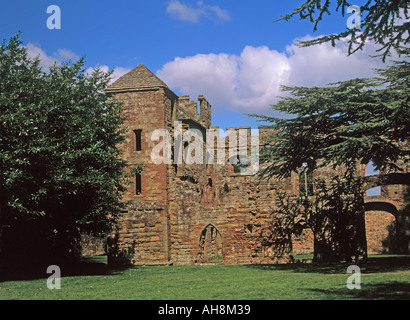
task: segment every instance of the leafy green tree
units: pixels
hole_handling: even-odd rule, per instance
[[[0,246],[4,254],[13,252],[20,256],[29,256],[40,260],[40,250],[44,255],[63,256],[75,253],[80,231],[98,234],[107,232],[120,214],[120,200],[126,185],[129,181],[126,173],[127,163],[121,159],[119,146],[124,140],[124,129],[120,105],[109,100],[104,91],[110,79],[110,74],[95,70],[89,77],[85,74],[83,58],[73,63],[53,64],[46,73],[41,67],[39,59],[29,59],[18,35],[8,41],[4,40],[0,47],[0,232]]]
[[[410,23],[409,4],[408,0],[381,0],[379,1],[367,0],[361,3],[365,3],[359,7],[360,23],[358,27],[350,28],[337,34],[327,35],[311,40],[299,42],[299,46],[304,47],[329,42],[334,46],[336,41],[347,38],[349,43],[348,52],[349,55],[363,48],[368,40],[373,41],[381,46],[378,50],[384,61],[389,54],[393,51],[399,53],[408,53]],[[319,23],[323,18],[325,14],[330,14],[332,1],[328,0],[308,0],[303,3],[297,8],[290,13],[283,16],[277,20],[290,20],[293,16],[298,16],[303,20],[308,20],[314,24],[313,30],[316,31]],[[356,4],[343,0],[337,0],[335,10],[341,12],[342,16],[349,12],[347,8]]]

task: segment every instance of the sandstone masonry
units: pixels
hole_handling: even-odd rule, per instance
[[[313,250],[313,234],[307,229],[293,238],[290,254],[282,255],[269,245],[264,245],[260,240],[269,222],[270,214],[278,204],[278,192],[298,196],[300,191],[298,172],[282,180],[256,181],[255,176],[241,174],[229,160],[228,145],[223,146],[226,155],[224,164],[173,164],[152,164],[151,151],[158,142],[151,140],[152,134],[156,129],[167,129],[175,139],[175,121],[180,121],[184,130],[197,129],[205,136],[206,129],[219,129],[211,125],[211,105],[201,94],[196,103],[187,96],[178,96],[163,82],[144,66],[140,65],[113,83],[106,91],[113,99],[123,103],[123,112],[129,129],[122,156],[133,165],[143,162],[145,166],[143,172],[134,178],[134,184],[129,187],[124,197],[125,208],[116,233],[109,238],[108,247],[111,261],[127,260],[136,265],[156,265],[163,264],[186,265],[210,263],[238,264],[287,262],[296,254],[311,254]],[[366,226],[369,252],[409,251],[408,217],[409,186],[403,185],[383,186],[382,195],[377,198],[366,197]],[[262,125],[259,129],[259,145],[265,146],[264,137],[270,130]],[[243,128],[230,128],[238,130]]]

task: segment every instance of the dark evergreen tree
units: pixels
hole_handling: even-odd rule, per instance
[[[336,41],[347,38],[349,43],[348,53],[349,55],[359,50],[363,49],[366,43],[370,40],[380,45],[379,51],[381,56],[384,61],[388,55],[395,51],[400,54],[409,52],[410,26],[410,3],[406,0],[367,0],[360,3],[364,3],[359,7],[360,23],[357,27],[349,28],[337,34],[327,35],[311,40],[299,42],[299,46],[304,47],[329,42],[334,46]],[[290,13],[283,16],[277,20],[290,20],[293,16],[298,16],[303,20],[308,20],[314,23],[313,31],[316,31],[319,23],[324,18],[324,14],[330,14],[332,1],[330,0],[308,0],[303,3],[297,8]],[[349,7],[356,4],[343,0],[336,0],[335,12],[340,10],[342,16],[345,16]]]
[[[260,173],[261,177],[288,177],[293,172],[297,172],[305,166],[312,171],[327,166],[337,170],[339,175],[329,176],[326,182],[317,182],[317,192],[315,197],[300,202],[300,213],[288,212],[298,217],[315,232],[315,258],[328,260],[366,257],[366,249],[364,223],[364,209],[362,184],[365,179],[358,172],[358,163],[366,164],[372,161],[387,174],[381,178],[390,183],[409,184],[410,174],[398,172],[397,161],[409,162],[410,116],[410,62],[400,61],[385,69],[377,71],[379,77],[368,79],[356,79],[340,82],[324,87],[282,87],[290,94],[271,107],[273,110],[290,114],[288,118],[278,118],[261,115],[252,115],[271,124],[272,134],[266,139],[271,148],[262,148],[259,159],[264,165]],[[302,193],[305,199],[307,192]]]

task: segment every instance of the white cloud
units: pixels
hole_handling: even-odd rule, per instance
[[[259,109],[264,106],[271,104],[275,100],[279,93],[279,86],[287,81],[288,75],[290,68],[289,62],[285,55],[275,50],[270,50],[267,46],[259,47],[246,46],[239,57],[239,67],[237,77],[237,85],[234,94],[234,99],[229,107],[242,110],[247,110],[252,111],[253,108]]]
[[[72,60],[74,61],[79,59],[80,57],[78,56],[74,53],[69,50],[65,49],[59,49],[54,55],[57,59],[61,61]]]
[[[281,85],[296,86],[324,86],[330,83],[361,77],[370,77],[374,75],[372,68],[380,68],[384,66],[378,58],[369,58],[368,54],[375,54],[375,45],[367,44],[363,52],[359,52],[351,56],[347,56],[347,43],[341,42],[335,47],[327,44],[305,48],[300,48],[293,44],[287,47],[285,52],[280,52],[264,46],[258,47],[246,46],[239,55],[223,53],[219,54],[198,54],[194,56],[183,58],[179,57],[165,64],[157,74],[170,88],[182,94],[189,94],[194,100],[200,94],[204,94],[216,111],[224,109],[247,113],[269,112],[271,105],[278,101],[278,97],[285,94],[279,90]]]
[[[27,55],[29,59],[39,58],[41,67],[47,69],[52,65],[55,63],[58,63],[58,61],[55,57],[51,57],[46,54],[44,50],[43,50],[38,46],[34,44],[30,43],[28,43],[25,47],[27,51]]]
[[[332,82],[343,81],[359,77],[370,77],[374,76],[373,68],[382,68],[383,64],[379,58],[372,58],[368,55],[375,55],[377,47],[373,43],[369,43],[365,46],[363,51],[359,51],[349,56],[347,55],[348,49],[348,44],[347,40],[340,40],[334,48],[329,44],[325,44],[302,48],[298,47],[294,44],[286,48],[290,69],[288,81],[290,85],[311,86],[324,86]],[[313,39],[309,35],[300,40],[306,40]]]
[[[131,71],[131,69],[122,67],[115,67],[113,73],[111,77],[111,83],[115,81],[121,77],[122,76]]]
[[[166,9],[167,13],[172,17],[176,19],[181,20],[187,21],[195,23],[199,22],[200,18],[203,17],[217,21],[230,21],[230,16],[228,11],[223,9],[216,5],[212,6],[203,4],[203,1],[198,1],[195,8],[182,3],[177,0],[172,0],[168,5]]]
[[[127,68],[121,67],[116,67],[111,75],[111,77],[110,84],[111,84],[122,76],[132,70]],[[106,65],[101,65],[103,66],[98,66],[98,67],[101,71],[106,72],[110,71],[110,68]],[[86,69],[85,72],[86,75],[90,75],[97,67],[96,68],[92,67],[90,67]]]
[[[80,59],[77,55],[71,51],[67,49],[60,49],[51,56],[47,55],[47,53],[38,45],[32,43],[28,43],[25,47],[27,51],[27,56],[32,59],[35,58],[39,58],[40,62],[40,66],[45,69],[47,69],[56,62],[58,64],[64,61],[70,60],[74,61]]]
[[[189,94],[196,91],[200,88],[205,92],[212,93],[213,98],[225,104],[229,103],[233,98],[232,94],[235,89],[235,83],[238,71],[238,64],[237,57],[233,55],[223,54],[207,54],[205,55],[199,54],[192,57],[182,58],[177,58],[172,62],[167,63],[158,73],[158,76],[170,86],[177,89],[181,92]]]
[[[59,64],[64,61],[70,60],[75,61],[79,59],[77,55],[71,51],[67,49],[60,49],[51,56],[47,55],[47,53],[39,46],[32,43],[28,43],[25,47],[27,50],[27,56],[32,59],[35,58],[39,58],[41,67],[46,70],[55,63]],[[110,83],[112,83],[124,74],[128,73],[131,69],[126,68],[122,67],[116,67],[111,75],[111,79]],[[107,73],[110,69],[107,65],[102,65],[104,66],[99,66],[100,70]],[[85,70],[86,75],[90,74],[96,68],[90,67]]]

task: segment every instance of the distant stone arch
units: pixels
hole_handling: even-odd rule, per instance
[[[207,226],[202,229],[199,240],[199,247],[200,249],[198,261],[201,262],[214,262],[222,260],[223,258],[222,236],[219,230],[212,224],[208,224]]]
[[[387,200],[381,199],[377,199],[382,197],[369,197],[365,204],[365,215],[366,233],[368,252],[369,254],[396,253],[398,250],[398,237],[396,220],[398,212],[397,208],[394,204]],[[375,199],[368,199],[373,198]]]
[[[398,210],[394,202],[379,196],[375,196],[371,197],[367,197],[364,204],[365,206],[365,211],[384,211],[389,213],[396,217],[398,213]]]
[[[378,186],[395,185],[393,184],[404,185],[410,185],[409,183],[410,179],[410,172],[405,172],[407,173],[392,173],[382,174],[367,176],[363,177],[363,184],[364,190],[367,190]]]

